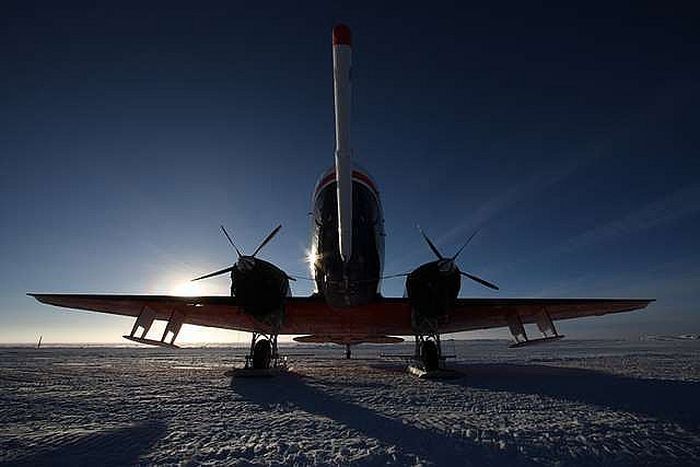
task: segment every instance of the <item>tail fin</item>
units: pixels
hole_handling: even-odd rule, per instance
[[[349,28],[341,23],[333,27],[333,65],[336,139],[335,162],[337,189],[338,213],[338,229],[340,254],[344,262],[349,261],[352,254],[352,168],[350,138],[351,76],[351,33]]]

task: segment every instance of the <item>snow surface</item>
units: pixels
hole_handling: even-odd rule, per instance
[[[224,376],[224,371],[242,363],[243,349],[217,348],[171,350],[136,348],[0,348],[0,464],[242,464],[561,465],[638,465],[642,464],[697,465],[700,455],[700,342],[565,341],[523,349],[508,349],[506,341],[458,341],[445,343],[445,353],[458,356],[450,365],[465,375],[456,380],[428,381],[406,375],[401,357],[378,358],[378,354],[411,354],[412,345],[357,347],[355,360],[342,360],[343,349],[335,346],[284,346],[293,370],[270,379],[233,379]]]

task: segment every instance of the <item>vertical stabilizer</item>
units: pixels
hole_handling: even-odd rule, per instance
[[[352,169],[350,139],[351,72],[351,31],[346,25],[338,24],[333,29],[332,37],[333,45],[333,64],[336,142],[335,155],[335,163],[337,187],[338,213],[338,229],[340,253],[344,262],[348,262],[352,254]]]

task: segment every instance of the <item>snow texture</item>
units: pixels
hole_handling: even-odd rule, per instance
[[[291,371],[272,378],[227,378],[224,371],[242,364],[242,349],[218,348],[172,350],[135,348],[0,348],[0,464],[25,465],[225,464],[352,465],[697,465],[700,455],[700,342],[563,341],[559,343],[523,349],[508,349],[506,341],[458,341],[445,343],[445,353],[457,355],[450,365],[464,374],[455,380],[420,380],[405,373],[405,362],[399,357],[378,358],[379,354],[411,354],[412,345],[356,347],[356,359],[345,361],[341,347],[288,345],[282,351],[290,357]]]

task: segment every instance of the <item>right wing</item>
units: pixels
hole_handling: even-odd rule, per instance
[[[552,321],[570,319],[589,316],[599,316],[614,313],[628,312],[644,308],[654,300],[648,299],[565,299],[519,298],[497,299],[464,299],[460,298],[451,312],[449,321],[444,332],[454,332],[495,328],[508,326],[510,317],[518,315],[524,324],[535,323],[539,314],[544,310],[548,313]]]

